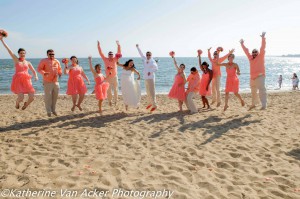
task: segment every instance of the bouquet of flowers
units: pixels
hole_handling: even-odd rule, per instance
[[[202,53],[202,50],[200,48],[198,51],[197,49],[198,55],[199,57]]]
[[[168,54],[173,58],[175,56],[175,52],[173,51],[172,51]]]
[[[0,30],[0,34],[4,37],[7,37],[8,35],[7,31],[3,30]]]
[[[222,47],[218,47],[217,50],[218,52],[222,52],[223,50],[223,48]]]
[[[117,53],[116,52],[115,57],[118,59],[122,58],[122,54],[121,53]]]
[[[67,64],[68,64],[69,60],[68,58],[64,58],[63,60],[62,58],[62,63]]]

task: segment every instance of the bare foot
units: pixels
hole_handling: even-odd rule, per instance
[[[243,99],[241,102],[242,107],[246,106],[245,105],[245,103]]]
[[[227,105],[224,106],[224,111],[226,111],[229,106]]]
[[[72,113],[75,109],[76,105],[73,105],[71,109]]]
[[[211,104],[213,104],[217,101],[212,101]]]
[[[15,108],[17,109],[21,108],[20,107],[19,103],[16,102]]]
[[[25,110],[26,109],[28,105],[27,104],[29,103],[25,102],[22,108],[22,110]]]
[[[251,105],[248,110],[250,111],[251,110],[255,108],[255,105]]]
[[[81,112],[82,110],[82,109],[80,105],[77,105],[78,108]]]
[[[112,102],[109,102],[109,106],[112,106]]]
[[[217,105],[218,108],[221,104],[221,102],[218,102]]]
[[[266,110],[266,107],[261,107],[260,110]]]

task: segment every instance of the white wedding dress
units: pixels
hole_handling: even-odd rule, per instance
[[[121,90],[124,103],[126,105],[136,108],[138,107],[141,99],[141,95],[140,82],[139,80],[135,80],[134,78],[134,74],[132,71],[123,69],[122,71],[121,78]]]

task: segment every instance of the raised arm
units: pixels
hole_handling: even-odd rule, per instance
[[[121,47],[119,41],[118,40],[116,41],[117,47],[117,53],[120,54],[121,54]]]
[[[262,32],[261,38],[262,36],[262,41],[261,45],[260,52],[261,53],[265,54],[266,40],[265,36],[266,32]]]
[[[249,60],[250,58],[251,60],[251,56],[249,52],[248,48],[246,48],[244,44],[244,40],[242,39],[240,40],[241,46],[242,48]]]
[[[179,68],[176,61],[174,56],[172,57],[173,59],[174,65],[178,72]]]
[[[220,58],[219,58],[218,62],[221,63],[227,59],[229,55],[233,53],[234,51],[234,49],[231,49],[226,55]]]
[[[99,54],[102,59],[105,59],[106,58],[102,51],[101,46],[100,48],[100,43],[101,42],[97,41],[97,45]]]
[[[201,55],[198,55],[198,63],[201,71],[203,71],[204,70],[201,63],[202,63],[201,59]]]
[[[92,65],[92,57],[90,56],[88,57],[90,70],[93,74],[95,78],[96,75],[97,77],[97,73],[94,69]]]
[[[70,69],[68,68],[67,63],[63,63],[65,64],[64,70],[64,74],[69,74]]]
[[[213,62],[211,55],[211,51],[210,53],[211,48],[211,46],[208,50],[208,57],[211,62]]]
[[[136,44],[137,49],[141,57],[141,58],[146,59],[146,58],[139,47],[139,46],[140,45]]]
[[[132,68],[133,72],[137,74],[138,76],[137,80],[140,80],[140,74],[134,67],[133,70]]]
[[[39,80],[38,79],[38,77],[36,72],[34,68],[30,62],[28,62],[29,69],[30,69],[33,74],[35,78],[35,81]]]
[[[0,39],[2,43],[7,50],[11,57],[15,63],[18,63],[18,58],[11,50],[8,46],[4,41],[2,36],[1,35]]]

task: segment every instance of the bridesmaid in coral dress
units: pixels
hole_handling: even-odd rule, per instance
[[[24,94],[28,94],[28,99],[24,104],[22,107],[22,110],[25,110],[30,104],[34,99],[34,96],[35,90],[32,85],[31,78],[32,76],[28,73],[28,69],[30,69],[35,78],[35,81],[39,80],[38,79],[37,74],[34,68],[31,63],[26,60],[25,59],[26,52],[25,49],[21,48],[18,51],[19,58],[14,54],[4,41],[2,35],[0,35],[0,39],[2,43],[9,53],[13,60],[15,65],[15,73],[12,79],[11,87],[11,91],[19,96],[17,98],[15,107],[18,109],[20,108],[20,104],[24,99]]]
[[[179,107],[179,111],[182,111],[183,102],[187,101],[186,100],[185,86],[186,80],[186,76],[184,72],[185,66],[184,64],[180,64],[179,68],[178,66],[174,56],[176,54],[172,52],[170,54],[173,59],[175,68],[176,68],[177,72],[177,73],[175,76],[174,82],[172,87],[168,95],[169,98],[176,99],[178,100]]]
[[[203,104],[203,108],[205,108],[207,104],[207,107],[209,110],[210,106],[208,100],[206,97],[211,95],[211,89],[210,84],[212,80],[213,76],[213,72],[210,68],[209,70],[209,64],[206,62],[202,62],[201,64],[201,57],[202,51],[200,50],[198,50],[198,59],[200,68],[202,72],[202,76],[200,82],[200,88],[199,93],[201,96]]]
[[[229,106],[228,105],[229,96],[229,92],[233,92],[235,95],[240,101],[242,106],[246,105],[245,104],[244,100],[242,98],[238,92],[239,92],[239,80],[237,75],[240,75],[239,65],[233,62],[235,56],[234,54],[230,54],[228,57],[229,62],[227,63],[218,64],[218,65],[227,67],[226,68],[227,77],[226,79],[225,98],[225,102],[224,111],[226,111]]]
[[[72,56],[70,59],[72,63],[70,66],[67,66],[67,62],[65,62],[64,74],[69,74],[69,76],[67,90],[66,94],[72,96],[72,100],[73,104],[71,111],[74,111],[76,106],[77,106],[80,111],[82,111],[81,104],[83,101],[87,90],[86,86],[84,82],[84,78],[90,85],[90,82],[88,78],[84,72],[81,66],[78,65],[78,60],[76,56]],[[79,96],[78,103],[77,101],[78,95]]]
[[[101,73],[101,65],[97,63],[93,69],[92,62],[92,56],[88,57],[89,61],[89,64],[91,72],[93,73],[94,79],[96,83],[94,90],[96,97],[96,98],[99,102],[98,101],[99,111],[102,115],[102,104],[103,100],[107,98],[107,92],[109,87],[109,83],[104,81],[106,80],[105,76]]]

